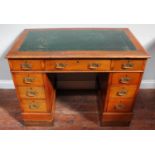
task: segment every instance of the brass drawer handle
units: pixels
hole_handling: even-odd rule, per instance
[[[128,62],[127,64],[122,64],[122,69],[132,69],[134,66],[134,64],[129,61]]]
[[[55,67],[57,69],[64,69],[67,65],[63,63],[57,63]]]
[[[32,84],[30,83],[34,82],[35,78],[29,77],[25,77],[23,80],[23,82],[27,84]]]
[[[117,93],[118,96],[125,96],[126,95],[128,91],[124,89],[123,89],[118,92]]]
[[[120,79],[120,83],[124,84],[128,84],[131,79],[132,78],[127,77],[123,77]]]
[[[35,103],[30,103],[29,105],[29,109],[33,110],[38,109],[40,108],[39,104]]]
[[[122,103],[119,103],[114,106],[115,110],[125,110],[126,109],[126,105]]]
[[[30,64],[26,61],[22,64],[21,65],[21,69],[24,70],[31,70],[32,69],[32,65]]]
[[[27,96],[30,97],[35,97],[37,94],[38,93],[34,90],[30,89],[28,89],[26,93]]]
[[[100,64],[96,63],[92,63],[88,65],[89,70],[90,69],[94,69],[94,70],[98,68],[99,66],[100,68]]]

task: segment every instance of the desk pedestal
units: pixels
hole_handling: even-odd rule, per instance
[[[54,77],[49,78],[46,73],[41,73],[23,72],[17,72],[12,74],[15,84],[17,95],[18,98],[20,102],[21,112],[22,110],[22,116],[24,124],[29,125],[51,125],[53,121],[54,117],[55,100],[55,96]]]

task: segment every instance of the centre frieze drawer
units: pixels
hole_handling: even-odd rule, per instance
[[[45,70],[50,71],[106,71],[110,70],[111,61],[109,60],[46,60],[45,63]]]

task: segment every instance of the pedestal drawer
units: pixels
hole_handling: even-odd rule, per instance
[[[112,77],[111,82],[112,85],[134,85],[138,84],[141,78],[141,73],[112,73]]]
[[[133,99],[109,99],[107,107],[107,112],[131,112],[132,111]]]
[[[44,87],[17,87],[20,98],[29,98],[27,99],[36,98],[45,98],[45,94]]]
[[[43,84],[43,75],[38,73],[13,73],[14,81],[15,79],[15,84],[18,86],[43,86],[44,82]]]
[[[44,100],[29,100],[23,99],[21,102],[21,107],[23,112],[47,112],[47,108],[46,101]]]
[[[135,85],[131,85],[133,86],[111,86],[110,91],[109,97],[112,98],[133,98],[135,95],[137,88],[137,86]]]

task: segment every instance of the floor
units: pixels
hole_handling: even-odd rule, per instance
[[[0,129],[3,130],[31,130],[55,130],[53,129],[61,130],[65,129],[66,130],[74,129],[78,130],[82,129],[97,130],[118,130],[116,129],[125,130],[146,130],[155,129],[155,90],[148,89],[146,90],[140,90],[137,98],[134,110],[135,115],[129,127],[100,127],[99,122],[97,108],[97,99],[95,91],[60,91],[57,93],[56,108],[54,126],[25,126],[21,123],[20,110],[18,102],[16,97],[15,90],[0,90]]]

